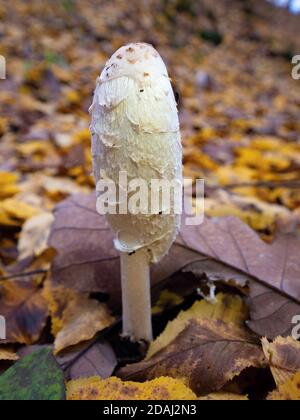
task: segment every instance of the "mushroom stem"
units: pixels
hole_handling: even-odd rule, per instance
[[[149,260],[146,254],[143,250],[139,250],[131,254],[122,252],[121,257],[122,296],[123,310],[123,335],[128,336],[135,341],[139,341],[143,340],[149,342],[153,340],[151,317],[151,304],[150,281],[150,275]]]

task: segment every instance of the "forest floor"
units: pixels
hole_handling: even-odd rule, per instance
[[[299,323],[300,319],[300,95],[300,81],[292,78],[292,57],[300,54],[299,28],[300,18],[262,1],[210,0],[89,1],[57,0],[49,2],[0,1],[0,54],[6,58],[7,78],[0,82],[0,320],[6,319],[6,339],[0,341],[0,398],[64,399],[66,382],[68,399],[177,399],[299,399],[300,365]],[[138,41],[152,43],[166,62],[178,102],[184,157],[184,173],[187,178],[205,180],[205,223],[197,228],[184,228],[167,258],[153,268],[153,324],[156,339],[148,349],[119,338],[121,303],[118,256],[113,247],[111,233],[95,210],[88,111],[97,77],[112,53],[123,44]],[[32,386],[25,390],[20,385],[24,377],[31,378]]]

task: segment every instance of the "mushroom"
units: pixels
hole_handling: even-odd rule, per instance
[[[97,183],[108,179],[114,182],[118,191],[118,196],[116,201],[117,211],[106,215],[108,221],[115,234],[114,246],[120,252],[123,314],[123,334],[133,340],[150,342],[152,338],[150,281],[150,264],[159,262],[168,252],[180,229],[181,216],[177,210],[182,207],[182,155],[177,106],[166,67],[161,57],[151,45],[144,43],[132,43],[117,50],[109,60],[97,81],[93,102],[90,110],[91,116],[92,151],[94,174]],[[128,183],[136,179],[143,180],[151,191],[147,197],[150,211],[130,211],[130,201],[132,194],[126,191],[119,174],[125,174]],[[150,207],[150,196],[160,181],[172,183],[175,192],[170,200],[169,207],[164,204],[160,198],[155,210]]]

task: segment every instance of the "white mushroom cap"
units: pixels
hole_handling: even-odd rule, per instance
[[[165,65],[158,52],[154,49],[152,45],[145,43],[131,43],[118,49],[107,62],[104,69],[101,74],[100,81],[107,81],[119,77],[125,76],[130,77],[143,84],[149,82],[151,78],[159,77],[162,75],[168,79],[168,73]]]
[[[138,43],[122,47],[111,57],[98,79],[91,111],[92,152],[95,178],[97,182],[103,178],[110,178],[118,185],[120,171],[126,171],[129,181],[140,177],[150,183],[152,179],[182,181],[182,149],[180,140],[179,123],[176,103],[166,68],[163,61],[155,49],[150,44]],[[126,214],[108,215],[107,218],[117,237],[114,245],[121,251],[129,253],[142,248],[149,254],[149,261],[157,262],[167,253],[179,230],[181,217],[174,212],[176,202],[172,202],[171,214],[163,215]],[[180,203],[182,197],[176,197]]]

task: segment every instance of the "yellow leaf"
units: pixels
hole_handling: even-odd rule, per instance
[[[300,371],[299,371],[290,379],[283,384],[279,385],[279,386],[276,391],[272,392],[268,397],[267,399],[270,400],[300,400]]]
[[[204,300],[196,302],[191,308],[186,311],[181,311],[175,320],[169,322],[161,335],[154,341],[150,345],[146,359],[147,360],[160,350],[165,347],[184,329],[191,319],[209,319],[222,320],[228,323],[232,323],[240,327],[244,322],[247,316],[246,306],[240,297],[221,293],[217,295],[215,303],[211,303]]]
[[[1,189],[4,185],[10,184],[14,184],[17,183],[19,179],[19,175],[15,173],[10,172],[6,172],[0,171],[0,185]]]
[[[16,361],[20,358],[19,357],[14,351],[14,350],[8,347],[0,347],[0,362],[1,360],[8,361]]]
[[[7,198],[12,196],[16,194],[20,191],[19,187],[15,184],[17,183],[19,179],[19,175],[15,173],[9,172],[4,172],[0,171],[0,199]]]
[[[197,400],[196,395],[180,380],[167,377],[162,377],[142,383],[128,381],[123,383],[119,378],[113,377],[103,380],[98,377],[92,377],[90,378],[82,379],[71,381],[67,384],[67,399],[70,400]]]
[[[6,199],[0,203],[0,209],[1,209],[7,213],[8,217],[11,217],[22,220],[26,220],[38,214],[39,212],[37,209],[30,205],[24,202],[20,201],[16,199]]]
[[[165,310],[171,307],[173,307],[179,305],[184,301],[183,297],[177,294],[166,289],[161,294],[156,304],[152,309],[152,314],[159,314],[163,312]]]

